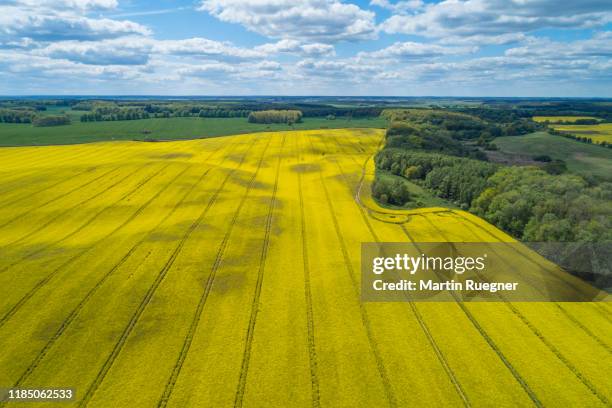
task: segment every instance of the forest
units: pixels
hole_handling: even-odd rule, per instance
[[[265,111],[255,111],[250,113],[248,117],[249,123],[263,123],[267,124],[276,123],[284,123],[290,125],[296,123],[300,123],[302,119],[302,112],[298,110],[267,110]]]
[[[378,170],[395,175],[424,186],[436,195],[449,201],[484,218],[517,238],[527,241],[603,241],[612,240],[612,183],[587,181],[578,175],[566,173],[563,164],[544,156],[538,158],[543,166],[504,166],[489,162],[473,153],[462,149],[456,140],[457,134],[466,135],[464,131],[476,128],[477,120],[439,112],[421,114],[415,118],[413,112],[394,114],[395,119],[402,119],[392,123],[387,130],[385,147],[376,155],[375,162]],[[402,206],[408,199],[399,187],[381,179],[374,185],[373,194],[378,200]],[[471,138],[479,138],[497,124],[483,122],[480,126],[481,136],[474,134]],[[430,118],[426,127],[419,127],[423,117]],[[439,124],[438,133],[432,128],[434,120]]]

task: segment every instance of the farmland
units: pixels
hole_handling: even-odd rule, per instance
[[[495,143],[499,148],[501,153],[507,153],[528,159],[538,155],[549,155],[553,158],[564,160],[567,164],[569,171],[586,177],[595,176],[607,180],[612,179],[612,151],[588,144],[578,142],[571,139],[548,134],[544,132],[538,132],[519,137],[501,137],[495,139]]]
[[[594,117],[588,116],[533,116],[533,120],[537,122],[559,123],[564,122],[575,122],[579,120],[601,120]]]
[[[514,241],[509,236],[479,218],[462,211],[440,207],[407,212],[378,208],[367,191],[374,172],[371,158],[382,143],[382,129],[319,130],[258,133],[206,139],[153,143],[125,141],[64,146],[14,147],[0,149],[0,248],[0,385],[25,387],[46,384],[75,387],[80,407],[293,406],[609,406],[612,400],[611,351],[612,310],[608,303],[365,303],[360,300],[360,242]],[[521,266],[540,261],[534,254],[525,251]]]
[[[554,129],[559,131],[573,134],[577,136],[590,138],[595,143],[600,143],[604,142],[608,143],[612,143],[612,123],[602,123],[594,125],[562,125],[554,126]]]
[[[0,146],[47,145],[85,143],[118,140],[176,140],[202,138],[266,131],[298,130],[328,128],[383,128],[387,125],[383,118],[362,118],[326,120],[325,118],[305,118],[302,122],[291,125],[283,124],[266,124],[248,123],[247,118],[214,118],[180,117],[97,122],[80,122],[77,116],[69,110],[68,115],[73,116],[72,124],[66,126],[46,127],[35,127],[30,124],[0,123]]]

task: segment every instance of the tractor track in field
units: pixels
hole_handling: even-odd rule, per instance
[[[513,247],[513,251],[531,263],[536,265],[550,272],[554,273],[558,280],[573,290],[578,291],[578,289],[572,284],[559,275],[557,270],[545,266],[531,258],[514,248]],[[489,235],[501,241],[496,235],[479,225],[469,218],[455,212],[452,212],[459,216],[467,222],[475,226]],[[592,306],[596,310],[608,321],[612,323],[612,319],[609,311],[605,311],[599,307],[601,307],[599,303],[595,302],[589,302],[588,304]],[[559,305],[557,306],[561,309],[564,309]]]
[[[408,299],[408,303],[411,311],[433,350],[438,360],[463,403],[465,407],[470,407],[471,404],[460,382],[456,376],[444,354],[438,345],[426,322],[413,301]],[[372,236],[379,245],[380,248],[381,241],[376,233],[367,216],[362,206],[355,202],[358,208],[363,220]],[[338,161],[334,160],[339,171],[347,187],[352,191],[350,183],[344,171]],[[351,159],[360,167],[362,166],[351,156]],[[341,146],[338,140],[334,138],[338,146]]]
[[[75,160],[75,159],[80,160],[104,149],[102,146],[94,151],[83,152],[75,156],[68,157],[56,162],[53,162],[54,166],[61,165],[68,163]],[[39,173],[41,168],[37,167],[29,171],[24,175],[23,173],[8,181],[7,183],[21,183],[25,179],[33,174]],[[40,158],[41,156],[40,152],[30,152],[30,154],[26,155],[26,158],[17,158],[18,161],[29,161],[33,158]],[[46,161],[50,161],[57,156],[62,157],[62,153],[57,153],[56,155],[51,157],[45,156],[44,159]],[[2,172],[9,172],[14,171],[20,167],[15,165],[13,169],[3,169]],[[2,194],[6,191],[11,189],[11,187],[6,187],[6,184],[3,184],[4,188],[0,191],[0,194]]]
[[[256,325],[259,308],[261,292],[263,284],[266,263],[269,246],[271,227],[272,227],[273,215],[276,204],[276,199],[282,155],[281,155],[286,139],[286,134],[283,134],[275,174],[275,181],[266,219],[264,238],[261,251],[254,296],[252,301],[251,310],[245,343],[238,385],[236,392],[234,407],[242,407],[244,394],[245,393],[252,346]]]
[[[24,199],[24,198],[28,198],[46,191],[62,183],[67,182],[84,174],[109,165],[109,163],[97,163],[89,166],[83,171],[78,171],[61,180],[34,192],[25,194],[17,198],[13,197],[3,203],[0,203],[0,207],[3,206],[11,205]],[[21,177],[19,182],[16,182],[19,184],[23,182],[22,179],[29,177],[30,175],[40,173],[40,167],[27,174],[29,176]],[[111,167],[119,159],[129,156],[129,152],[120,155],[113,160],[114,163],[110,163]],[[78,156],[81,160],[82,156],[87,156],[94,152],[87,152],[89,153]],[[61,162],[67,162],[75,159],[72,157]],[[7,190],[12,188],[8,188],[0,192],[0,196]],[[58,166],[58,163],[54,163],[54,166]],[[103,148],[95,150],[102,150]]]
[[[320,407],[320,395],[318,373],[315,334],[314,316],[312,298],[310,272],[310,267],[308,257],[308,251],[304,202],[302,187],[302,177],[301,172],[297,171],[300,213],[300,222],[304,281],[304,294],[306,306],[307,330],[308,335],[309,363],[311,381],[312,407],[316,408]],[[297,149],[298,155],[298,163],[302,163],[302,159],[297,139],[294,139]]]
[[[76,208],[103,195],[136,173],[148,165],[144,165],[136,169],[109,186],[84,200],[83,200],[54,216],[49,220],[38,226],[35,230],[30,232],[18,239],[4,246],[4,248],[18,243],[41,231],[41,230],[50,225],[55,221]],[[53,246],[58,244],[73,235],[81,229],[81,226],[75,232],[71,233],[57,241],[48,244],[42,247],[27,253],[18,260],[0,269],[0,273],[3,273],[15,265],[26,259],[36,255]]]
[[[481,226],[477,224],[472,220],[460,214],[456,214],[472,225],[476,226],[478,228],[494,238],[499,239],[496,235]],[[589,303],[596,310],[608,321],[612,324],[612,320],[610,317],[610,312],[600,309],[600,304],[591,302]],[[528,261],[532,263],[545,269],[550,271],[550,269],[541,265],[541,264],[530,258],[521,252],[515,249],[514,251],[518,253],[522,257]],[[575,286],[572,285],[568,282],[560,278],[559,279],[561,282],[567,285],[572,289],[576,290]],[[568,314],[562,306],[557,304],[557,306],[565,313],[563,314]]]
[[[0,224],[0,228],[3,228],[8,225],[31,214],[31,211],[34,211],[59,200],[67,196],[80,189],[92,184],[110,174],[118,170],[120,167],[118,166],[90,180],[67,191],[34,207],[29,209],[18,215]],[[11,245],[20,241],[25,238],[21,238],[8,244],[5,246]],[[25,236],[27,239],[28,235]]]
[[[534,392],[520,374],[503,353],[494,341],[469,310],[465,306],[462,302],[457,299],[456,295],[450,291],[449,292],[455,300],[457,304],[478,332],[510,372],[535,405],[539,407],[544,407]],[[400,227],[411,243],[419,250],[418,245],[407,229],[404,224],[400,224]],[[430,223],[435,230],[441,233],[434,225]],[[435,271],[434,271],[438,277],[440,275]]]
[[[87,406],[90,401],[112,367],[116,359],[119,355],[131,333],[158,288],[173,265],[178,256],[181,252],[187,240],[200,224],[207,214],[226,182],[211,196],[205,208],[189,227],[158,274],[152,285],[148,289],[140,303],[124,329],[119,339],[115,344],[111,352],[103,365],[98,372],[95,378],[87,390],[83,398],[79,403],[79,407]],[[253,144],[251,145],[243,157],[245,157]],[[229,174],[233,174],[232,170]]]
[[[580,329],[585,332],[585,334],[605,349],[608,353],[612,353],[611,347],[575,318],[563,307],[559,303],[555,302],[553,303],[562,314],[576,326]],[[454,215],[462,220],[467,222],[471,225],[477,225],[473,221],[459,213],[453,212]],[[537,266],[542,266],[516,249],[513,249],[513,252],[522,254],[522,258]],[[497,237],[486,229],[479,225],[479,230],[483,231],[490,236],[497,239]],[[530,281],[530,279],[526,277],[519,271],[518,272],[526,281]],[[466,227],[477,239],[479,237],[468,227]],[[564,280],[558,279],[556,281],[562,281]],[[509,265],[502,259],[507,266]],[[538,288],[537,290],[542,293]]]
[[[71,175],[67,178],[61,179],[41,189],[34,192],[24,194],[17,197],[13,197],[8,200],[4,202],[0,203],[0,207],[4,207],[12,205],[27,198],[40,194],[53,188],[63,183],[68,182],[85,174],[96,170],[100,166],[95,166],[91,167],[88,167],[81,171],[78,171]]]
[[[84,297],[63,321],[59,328],[49,340],[30,365],[19,378],[15,383],[13,387],[18,388],[24,383],[38,366],[52,347],[78,315],[88,302],[95,294],[98,290],[132,255],[151,235],[155,231],[174,213],[187,197],[204,178],[208,174],[211,169],[209,167],[197,180],[181,197],[164,217],[134,245],[128,251],[115,265],[106,272],[103,276],[88,292]],[[193,167],[192,165],[176,175],[160,192],[159,196],[187,171]],[[153,196],[144,206],[148,206],[157,196]],[[0,403],[0,407],[5,405]]]
[[[265,157],[265,154],[273,138],[269,136],[268,141],[260,158],[257,167],[250,180],[238,206],[231,219],[228,227],[217,251],[213,265],[206,281],[204,291],[198,303],[178,357],[171,374],[165,386],[157,405],[159,407],[166,407],[179,377],[188,354],[205,306],[218,270],[221,265],[226,248],[239,215],[251,189]],[[238,166],[224,179],[223,183],[218,192],[220,192],[235,170],[239,168],[243,163],[247,155],[248,151],[242,158]]]
[[[92,220],[91,218],[90,220],[59,240],[45,245],[26,254],[16,261],[10,264],[5,266],[0,269],[0,274],[5,272],[14,266],[25,260],[34,256],[56,245],[73,236],[87,226]],[[141,166],[110,186],[90,197],[70,208],[64,211],[59,215],[53,218],[56,219],[62,215],[67,213],[77,207],[98,197],[99,196],[104,194],[140,170],[151,165],[146,164],[146,165]],[[28,234],[28,236],[40,231],[45,226],[49,225],[49,223],[44,223],[46,224],[35,231]],[[112,206],[107,206],[93,217],[95,218]],[[24,239],[24,236],[17,241],[14,241],[14,243]],[[140,182],[146,184],[147,180]],[[160,172],[156,172],[152,177],[153,177]],[[119,201],[123,199],[128,197],[122,197]]]
[[[580,371],[568,358],[564,356],[558,348],[541,333],[533,323],[500,293],[496,294],[517,318],[530,329],[533,335],[537,337],[555,356],[560,361],[564,364],[569,371],[571,371],[582,384],[605,405],[609,405],[609,401],[607,399]],[[476,272],[477,277],[485,282],[490,282],[485,278],[480,273]],[[500,258],[507,268],[512,268],[505,259]],[[476,238],[478,236],[468,227],[466,227]],[[465,220],[466,218],[456,213],[455,215]],[[439,233],[446,239],[442,231],[438,230]],[[429,223],[433,226],[432,222],[428,220]],[[489,246],[495,253],[496,251]]]
[[[29,291],[0,318],[0,327],[1,327],[39,290],[44,286],[58,273],[65,267],[78,259],[94,248],[97,244],[116,233],[118,231],[142,211],[145,208],[142,206],[125,221],[108,234],[97,241],[92,245],[87,247],[85,250],[78,253],[56,268],[49,274],[41,280]],[[137,191],[163,170],[169,166],[168,164],[141,183],[137,184],[135,188],[110,205],[101,210],[97,215],[101,214],[105,210],[112,207]]]
[[[391,407],[397,406],[397,401],[390,383],[388,376],[378,345],[374,336],[366,309],[360,299],[356,299],[360,310],[362,323],[365,329],[367,338],[375,360],[380,378],[382,383],[386,399]],[[351,263],[346,244],[342,235],[337,217],[334,211],[333,205],[322,173],[319,170],[319,176],[326,200],[327,205],[332,219],[337,238],[339,242],[344,261],[350,280],[358,298],[359,298],[359,288],[355,277],[355,273]],[[311,139],[309,139],[311,146],[314,152],[314,146]]]

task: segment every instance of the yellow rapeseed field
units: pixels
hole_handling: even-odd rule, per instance
[[[383,210],[370,199],[368,186],[373,174],[371,159],[383,139],[383,130],[351,130],[263,133],[179,142],[120,142],[67,146],[0,149],[0,368],[0,387],[74,387],[78,396],[72,405],[83,407],[245,407],[526,406],[610,406],[612,399],[611,353],[612,309],[608,303],[365,303],[360,300],[360,242],[513,241],[509,236],[467,212],[439,208],[408,212]],[[537,261],[526,252],[525,265]],[[39,402],[37,408],[57,405]]]
[[[583,119],[595,119],[601,121],[601,119],[588,116],[534,116],[533,120],[537,122],[549,122],[551,127],[559,131],[573,134],[579,137],[586,137],[591,139],[595,143],[600,143],[604,142],[608,143],[612,143],[612,123],[600,123],[592,125],[560,124],[558,122],[574,122]]]
[[[574,122],[578,120],[589,119],[602,120],[591,116],[533,116],[533,120],[537,122],[548,122],[552,123],[567,122]]]
[[[570,133],[580,137],[586,137],[591,139],[595,143],[600,143],[604,142],[608,143],[612,143],[612,123],[602,123],[594,125],[555,125],[553,129],[560,131]]]

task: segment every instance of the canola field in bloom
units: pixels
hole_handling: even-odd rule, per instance
[[[360,300],[360,242],[513,241],[510,237],[480,219],[464,212],[440,208],[405,213],[377,208],[367,193],[373,170],[370,159],[382,143],[383,130],[355,129],[262,133],[180,142],[117,142],[80,145],[0,149],[0,387],[73,387],[77,398],[61,406],[96,407],[260,407],[545,406],[610,406],[612,399],[611,355],[612,309],[608,303],[365,303]],[[37,402],[36,407],[54,406],[58,403]],[[11,402],[5,406],[29,406]],[[526,255],[525,266],[534,261]]]
[[[560,131],[570,133],[580,137],[592,138],[593,143],[601,143],[605,142],[609,144],[612,143],[612,123],[602,123],[594,125],[554,125],[554,129]]]

